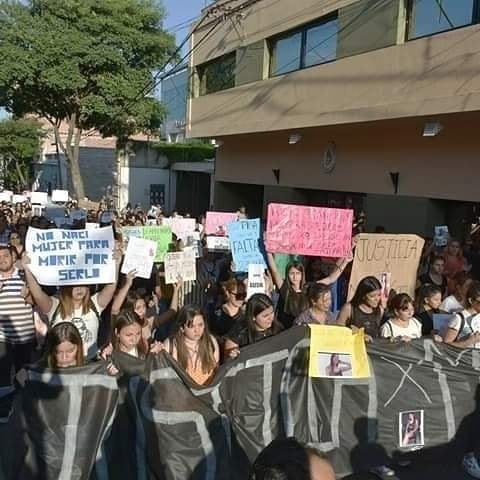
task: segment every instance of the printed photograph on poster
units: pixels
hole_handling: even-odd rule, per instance
[[[420,447],[424,445],[424,410],[417,410],[415,411],[399,412],[399,444],[400,448]]]
[[[387,272],[383,272],[380,276],[380,282],[382,286],[382,298],[384,298],[388,300],[391,288],[391,273]]]
[[[317,352],[318,371],[322,377],[353,377],[352,359],[352,355],[347,353],[337,352]]]

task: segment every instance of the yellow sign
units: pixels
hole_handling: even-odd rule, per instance
[[[370,371],[365,344],[365,338],[363,328],[356,333],[346,327],[337,326],[315,325],[310,325],[311,334],[309,368],[309,377],[350,378],[359,378],[370,377]]]

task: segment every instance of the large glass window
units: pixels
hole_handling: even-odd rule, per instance
[[[337,35],[338,29],[337,20],[336,18],[319,25],[306,29],[305,51],[304,66],[307,67],[331,61],[336,58],[337,46]]]
[[[429,35],[468,25],[474,23],[476,14],[477,0],[410,0],[409,9],[409,30],[408,34],[410,39]]]
[[[330,18],[321,23],[311,24],[306,26],[287,35],[274,39],[270,41],[271,56],[270,73],[271,76],[283,74],[334,60],[337,55],[337,39],[338,25],[337,18]]]
[[[302,32],[298,32],[286,37],[276,40],[273,44],[271,62],[271,75],[273,76],[287,73],[301,68]]]
[[[225,55],[199,67],[198,70],[200,81],[200,95],[203,95],[234,87],[235,83],[236,53],[232,51],[232,53]]]

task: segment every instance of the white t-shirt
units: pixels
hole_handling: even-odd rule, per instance
[[[460,342],[468,338],[471,334],[476,332],[480,332],[480,314],[471,315],[465,308],[461,313],[457,313],[452,319],[449,324],[449,328],[450,328],[459,332],[458,337],[457,337]],[[471,345],[471,349],[472,348],[480,349],[480,342],[475,344]]]
[[[422,326],[420,322],[415,318],[411,318],[407,327],[401,327],[389,320],[382,325],[381,330],[381,337],[385,338],[408,337],[414,339],[422,337]]]
[[[86,314],[82,314],[82,308],[75,310],[72,316],[65,318],[61,318],[60,311],[58,309],[60,303],[59,299],[55,297],[52,297],[52,307],[48,314],[49,325],[53,326],[58,323],[63,322],[72,322],[77,328],[82,338],[84,349],[84,354],[87,360],[89,360],[95,357],[98,350],[97,341],[99,326],[99,319],[96,314],[91,308]],[[103,308],[100,307],[98,303],[98,294],[94,294],[91,299],[96,308],[99,315],[101,315]]]
[[[450,295],[444,299],[440,306],[440,310],[442,310],[448,313],[455,313],[463,311],[465,307],[458,301],[454,295]]]

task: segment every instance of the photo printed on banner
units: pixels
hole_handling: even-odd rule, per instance
[[[335,352],[318,352],[317,355],[318,368],[319,376],[326,377],[353,377],[352,360],[352,355],[347,353]]]
[[[413,411],[399,412],[399,444],[400,448],[405,448],[420,447],[424,446],[424,410],[417,410]]]

